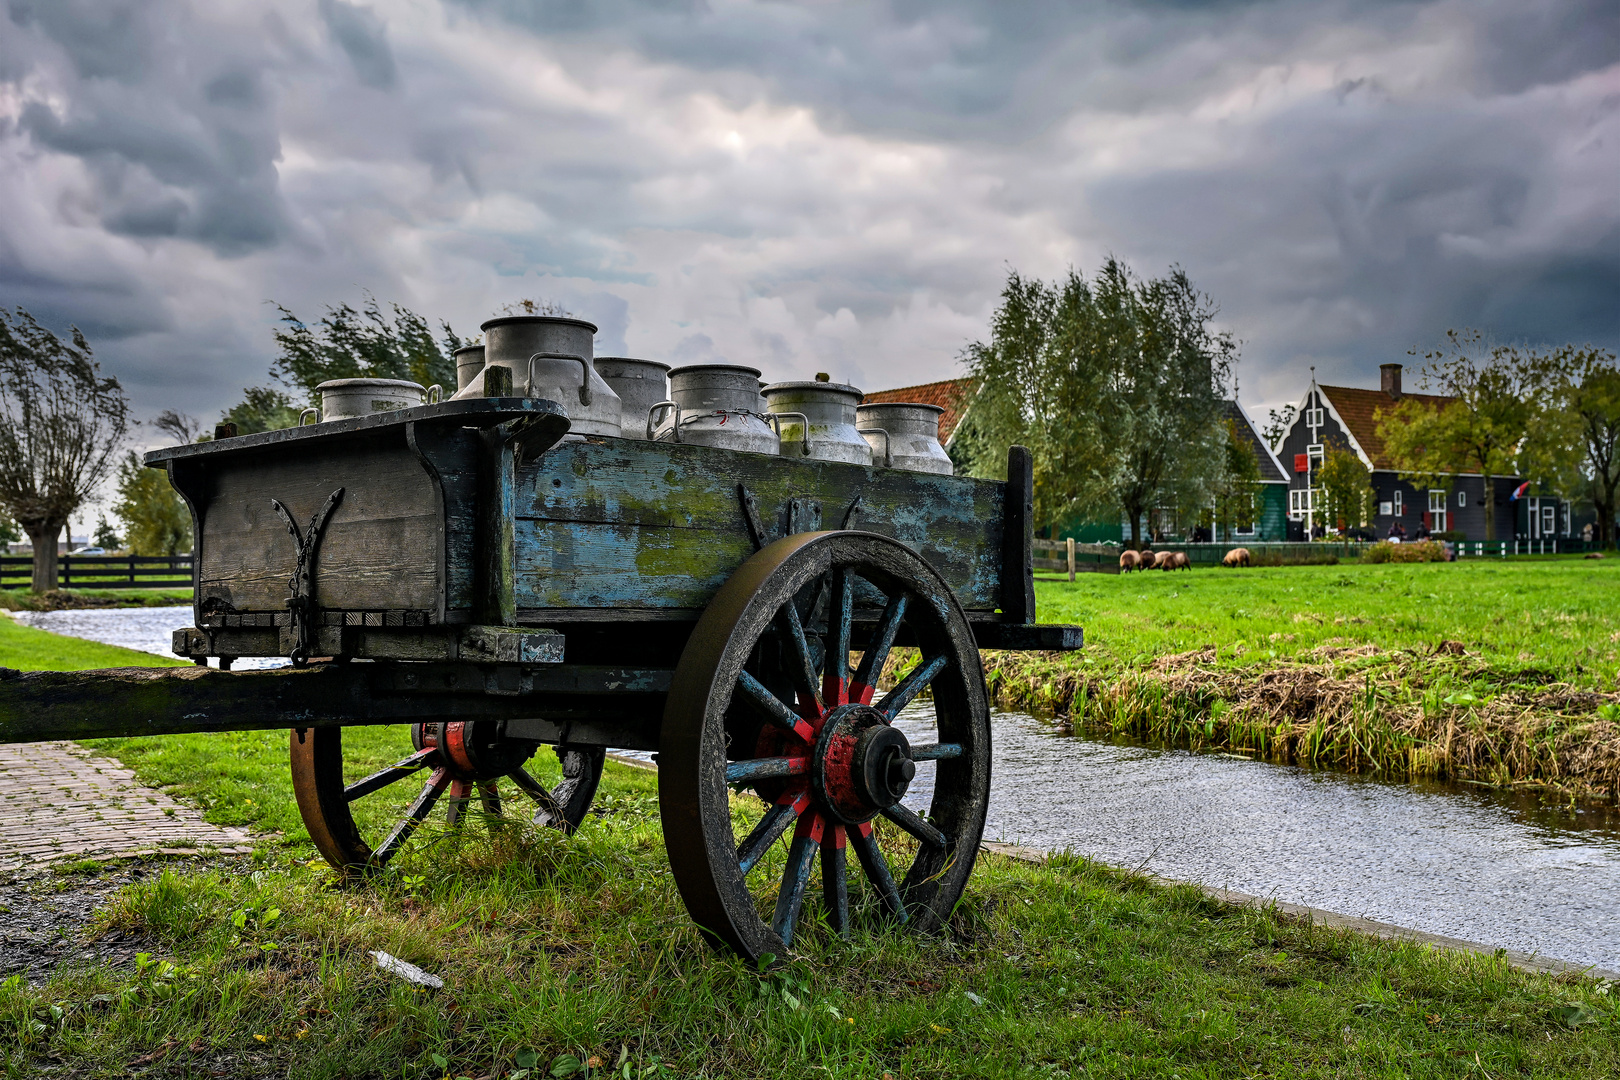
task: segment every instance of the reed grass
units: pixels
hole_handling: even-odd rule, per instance
[[[1620,576],[1609,565],[1575,560],[1195,571],[1191,574],[1089,575],[1090,581],[1038,585],[1042,619],[1086,624],[1088,645],[1082,654],[987,653],[986,669],[998,702],[1004,707],[1054,716],[1074,728],[1194,748],[1239,752],[1282,763],[1372,772],[1399,779],[1423,777],[1543,788],[1573,798],[1620,801],[1620,696],[1614,692],[1620,634]]]

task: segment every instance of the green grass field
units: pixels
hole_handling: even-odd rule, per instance
[[[1223,907],[1192,887],[1164,887],[1066,855],[1042,867],[985,855],[947,934],[927,939],[886,928],[861,892],[855,933],[841,942],[812,916],[789,964],[766,973],[705,947],[680,906],[662,849],[654,774],[609,763],[594,815],[572,839],[529,826],[522,817],[457,834],[427,832],[385,876],[344,882],[313,856],[292,805],[284,733],[103,740],[93,745],[205,806],[210,819],[270,829],[251,860],[217,868],[181,862],[121,891],[97,914],[94,934],[134,935],[141,958],[65,967],[45,984],[0,983],[0,1058],[9,1076],[260,1076],[538,1079],[551,1076],[880,1078],[953,1077],[1608,1077],[1620,1072],[1620,995],[1591,980],[1525,974],[1492,957],[1457,955],[1291,923],[1272,912]],[[1235,622],[1219,604],[1257,605],[1268,583],[1207,573],[1041,586],[1047,619],[1063,598],[1090,627],[1098,666],[1141,664],[1144,649],[1110,644],[1148,620],[1162,649],[1199,648],[1196,612]],[[0,619],[0,665],[65,669],[166,660],[45,634]],[[378,728],[352,731],[356,769],[397,758],[405,732]],[[377,969],[369,953],[380,948],[445,978],[444,991],[421,991]],[[1130,617],[1097,615],[1109,590],[1136,589]]]
[[[1251,665],[1307,657],[1320,646],[1376,645],[1383,650],[1432,651],[1442,641],[1459,641],[1491,668],[1510,671],[1536,666],[1580,687],[1612,692],[1620,666],[1620,560],[1557,559],[1468,560],[1456,563],[1307,566],[1079,575],[1073,584],[1046,576],[1036,584],[1040,621],[1078,623],[1087,628],[1083,662],[1106,670],[1138,665],[1164,655],[1214,647],[1221,663]]]

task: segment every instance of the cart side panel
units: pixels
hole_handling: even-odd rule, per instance
[[[239,612],[284,612],[297,560],[297,547],[270,500],[280,500],[303,530],[330,495],[340,487],[344,491],[323,532],[314,566],[317,603],[328,611],[420,611],[430,623],[442,619],[444,600],[444,514],[437,484],[416,454],[397,436],[388,440],[360,439],[336,440],[300,447],[298,454],[279,451],[219,456],[200,475],[202,532],[197,573],[198,602],[205,607],[212,601]]]
[[[852,502],[861,499],[853,527],[897,538],[918,552],[943,575],[969,611],[992,612],[1001,607],[1004,485],[997,482],[630,440],[590,440],[558,446],[519,471],[516,496],[516,606],[523,622],[544,622],[549,615],[584,608],[670,614],[699,611],[754,548],[737,488],[741,484],[755,497],[759,518],[770,539],[814,528],[839,529]],[[800,500],[799,516],[790,524],[793,500]]]

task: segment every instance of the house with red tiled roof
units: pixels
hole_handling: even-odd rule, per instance
[[[958,378],[869,393],[863,397],[863,404],[888,403],[918,403],[936,406],[944,410],[940,418],[940,441],[949,452],[969,404],[970,379]]]
[[[1485,539],[1486,513],[1495,514],[1495,536],[1499,539],[1547,540],[1570,537],[1573,524],[1570,505],[1558,499],[1538,497],[1514,498],[1523,482],[1521,477],[1493,476],[1489,494],[1483,475],[1457,473],[1445,489],[1421,489],[1402,479],[1377,430],[1381,414],[1405,400],[1416,400],[1436,409],[1456,399],[1445,396],[1404,392],[1401,363],[1381,364],[1381,388],[1371,389],[1319,385],[1313,378],[1275,452],[1289,473],[1288,514],[1291,538],[1303,539],[1315,527],[1333,527],[1322,519],[1321,493],[1312,483],[1329,447],[1352,450],[1370,471],[1378,510],[1369,526],[1378,538],[1389,536],[1397,523],[1408,538],[1426,531],[1472,541]]]

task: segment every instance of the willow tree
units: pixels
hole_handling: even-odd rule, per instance
[[[20,307],[11,313],[0,309],[0,502],[28,536],[33,546],[33,592],[51,591],[57,587],[58,539],[69,518],[110,474],[129,427],[127,398],[116,378],[103,376],[86,339],[76,327],[71,330],[71,342],[64,342]]]
[[[1236,354],[1236,341],[1211,327],[1216,308],[1176,267],[1164,278],[1142,281],[1118,260],[1109,259],[1090,282],[1073,272],[1054,285],[1011,274],[992,322],[990,340],[970,346],[965,357],[972,379],[971,406],[958,441],[974,475],[995,476],[1003,466],[1007,445],[1029,446],[1035,463],[1035,510],[1038,523],[1052,525],[1067,517],[1122,514],[1131,522],[1132,544],[1139,544],[1143,516],[1160,506],[1207,506],[1225,465],[1224,389]]]

